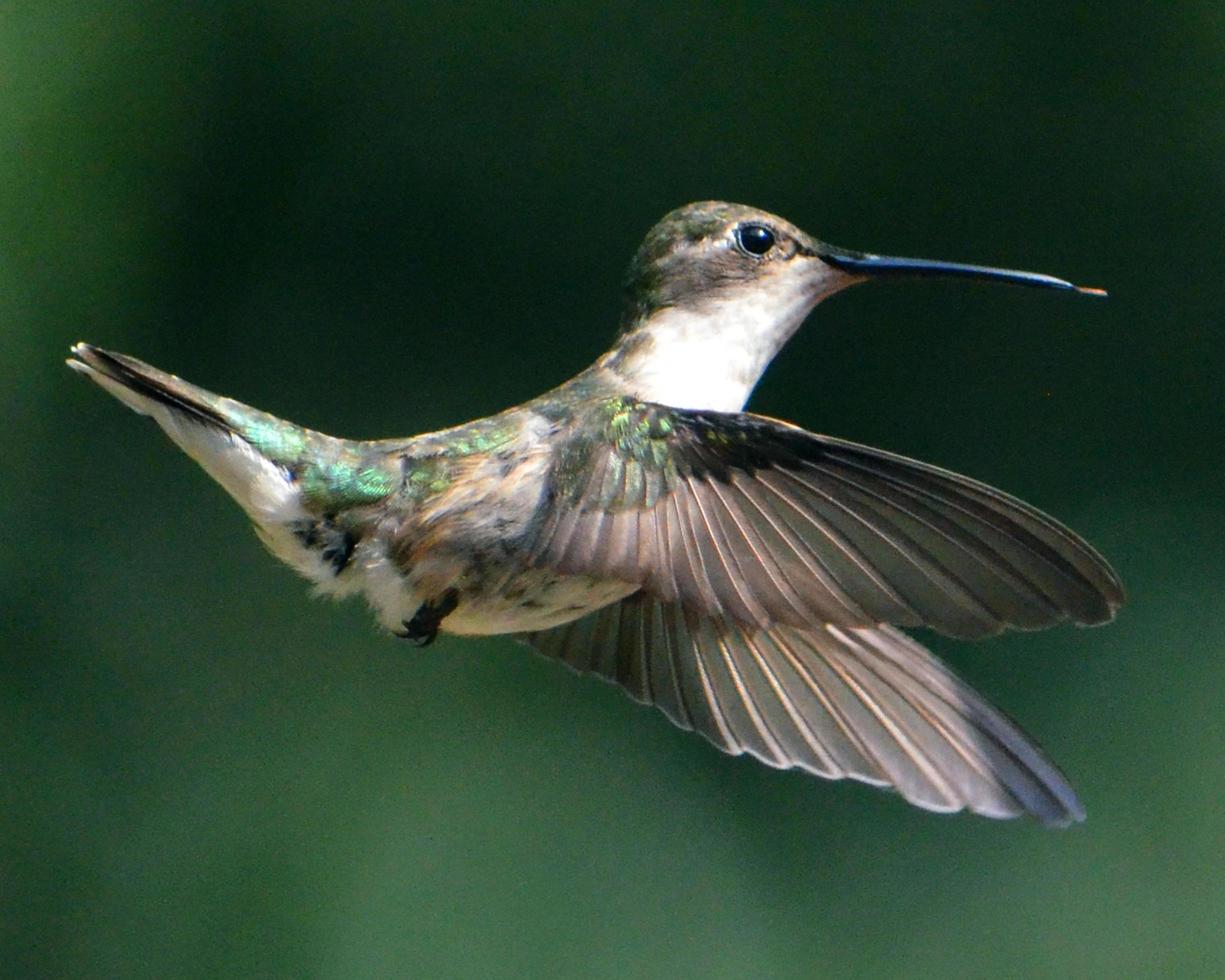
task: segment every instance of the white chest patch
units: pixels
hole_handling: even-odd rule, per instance
[[[701,310],[674,308],[662,310],[641,327],[652,339],[640,356],[629,358],[621,368],[636,397],[680,408],[731,412],[741,410],[768,364],[798,328],[819,297],[787,280],[772,288],[762,283]]]

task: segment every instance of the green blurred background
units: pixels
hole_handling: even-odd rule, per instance
[[[540,976],[1225,975],[1225,516],[1221,220],[1225,210],[1225,9],[1219,4],[703,4],[245,3],[6,3],[0,13],[0,405],[5,423],[0,502],[3,973],[15,976]],[[75,339],[113,347],[305,424],[347,436],[392,436],[446,426],[523,400],[583,367],[610,341],[623,268],[644,231],[670,207],[709,196],[756,203],[844,246],[1035,268],[1111,289],[1109,302],[966,284],[911,283],[860,289],[824,305],[767,376],[752,402],[759,411],[949,466],[1006,488],[1070,523],[1116,563],[1132,599],[1114,626],[932,645],[1047,746],[1083,794],[1090,820],[1069,832],[917,812],[889,795],[728,759],[602,684],[578,678],[506,641],[443,641],[421,652],[378,634],[361,605],[321,603],[263,551],[236,507],[156,431],[61,366]]]

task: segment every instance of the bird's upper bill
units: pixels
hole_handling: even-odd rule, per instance
[[[978,265],[926,259],[886,256],[843,249],[823,243],[817,243],[817,254],[824,262],[846,272],[870,278],[893,276],[964,278],[1034,287],[1071,290],[1084,295],[1106,297],[1108,292],[1101,288],[1079,286],[1065,280],[1046,274]]]

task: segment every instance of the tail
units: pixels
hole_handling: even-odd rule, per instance
[[[296,519],[302,513],[300,493],[294,477],[301,460],[321,443],[337,441],[302,428],[228,398],[211,393],[131,357],[78,342],[74,347],[67,366],[84,374],[140,414],[152,417],[174,442],[205,469],[249,514],[259,527],[265,528]]]

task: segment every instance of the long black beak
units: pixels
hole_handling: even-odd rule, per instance
[[[843,249],[821,243],[816,250],[819,257],[828,264],[853,274],[872,278],[888,276],[963,278],[1006,283],[1032,287],[1068,290],[1087,295],[1104,297],[1108,294],[1103,289],[1078,286],[1070,282],[1045,274],[934,260],[885,256]]]

